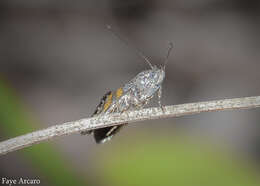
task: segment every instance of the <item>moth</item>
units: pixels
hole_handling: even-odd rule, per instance
[[[109,91],[105,94],[96,108],[92,116],[100,116],[112,113],[122,113],[131,110],[141,109],[142,108],[149,103],[153,96],[157,94],[158,98],[158,102],[159,106],[163,109],[161,104],[162,86],[165,76],[165,68],[171,51],[174,45],[170,42],[165,59],[164,64],[160,66],[153,65],[147,57],[138,49],[134,48],[137,54],[149,65],[150,69],[142,71],[138,74],[131,80],[123,86],[114,91]],[[93,134],[96,143],[103,143],[110,140],[125,124],[122,125],[112,126],[99,129],[95,129],[90,131],[85,131],[81,132],[82,135],[94,133]],[[106,26],[112,33],[126,44],[129,45],[127,41],[122,39],[121,37],[112,30],[111,26]]]

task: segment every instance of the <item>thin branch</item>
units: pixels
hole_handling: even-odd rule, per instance
[[[177,117],[182,116],[196,114],[202,112],[206,112],[223,110],[246,109],[260,107],[260,95],[255,97],[251,97],[228,99],[220,100],[204,102],[192,103],[184,104],[180,105],[166,106],[163,113],[162,108],[158,107],[148,108],[140,110],[127,112],[120,114],[118,113],[97,117],[88,118],[56,125],[42,130],[40,130],[20,136],[4,141],[0,143],[0,155],[1,155],[39,143],[43,141],[49,140],[55,137],[72,134],[73,133],[79,133],[80,131],[91,130],[111,126],[117,125],[125,123],[131,123],[139,121],[156,119],[163,118]]]

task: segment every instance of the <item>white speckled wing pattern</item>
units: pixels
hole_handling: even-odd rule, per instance
[[[152,69],[141,72],[130,81],[121,88],[120,88],[114,92],[109,91],[104,95],[92,116],[96,116],[101,115],[113,113],[121,113],[126,111],[135,109],[139,109],[146,105],[155,94],[159,90],[164,79],[165,74],[163,69],[160,69],[155,66]],[[103,143],[111,139],[124,125],[119,125],[121,126],[116,126],[99,129],[94,130],[94,137],[97,143]],[[88,134],[93,131],[85,131],[80,134]]]

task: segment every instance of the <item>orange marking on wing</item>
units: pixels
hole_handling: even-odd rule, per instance
[[[123,89],[122,88],[118,88],[120,89],[117,89],[116,94],[116,98],[117,98],[121,97],[123,93]]]
[[[107,98],[105,103],[104,106],[104,111],[106,111],[108,109],[112,102],[112,92]]]

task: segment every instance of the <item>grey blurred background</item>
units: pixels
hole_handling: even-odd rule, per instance
[[[0,1],[0,74],[9,82],[33,116],[41,121],[42,128],[57,124],[90,116],[101,98],[106,91],[116,89],[125,83],[141,71],[149,67],[129,48],[111,34],[106,28],[106,24],[112,25],[116,31],[151,58],[154,64],[161,64],[166,53],[168,40],[174,42],[174,49],[171,55],[166,71],[166,77],[163,87],[163,93],[162,104],[168,105],[227,98],[260,95],[259,78],[260,60],[260,3],[256,0],[158,0],[142,0],[122,1],[118,0],[82,1],[61,1],[35,0],[19,1]],[[134,137],[135,132],[141,130],[147,131],[156,130],[160,133],[172,131],[172,135],[181,131],[189,135],[197,136],[216,144],[227,146],[231,151],[259,162],[260,146],[259,108],[255,110],[215,112],[180,118],[144,122],[140,125],[131,125],[121,131],[112,141],[119,141],[126,135]],[[54,141],[58,149],[64,153],[78,171],[91,172],[93,156],[100,150],[92,138],[76,134],[59,138]],[[0,160],[3,172],[11,174],[13,170],[4,162]],[[14,155],[13,161],[20,162],[19,158]]]

